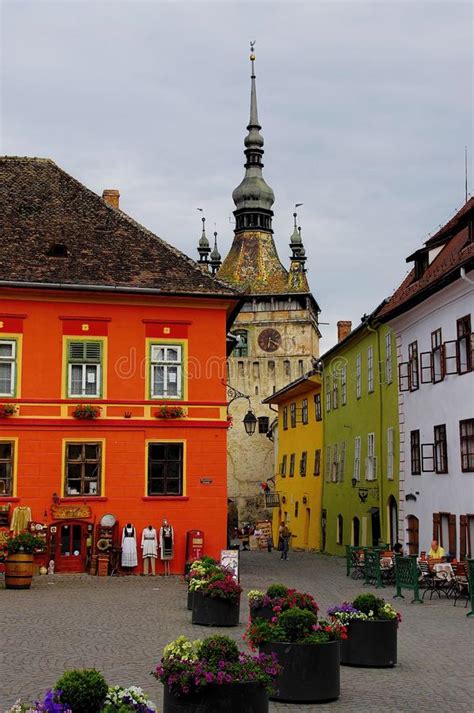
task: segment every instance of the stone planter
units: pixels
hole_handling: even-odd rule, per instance
[[[273,609],[270,605],[261,606],[250,608],[250,619],[253,621],[258,618],[266,620],[270,620],[274,615]]]
[[[206,626],[227,627],[239,625],[240,601],[235,604],[227,600],[215,597],[215,598],[207,596],[196,590],[193,597],[192,618],[192,624],[198,624]]]
[[[192,612],[193,604],[194,591],[190,591],[188,588],[187,597],[187,609]]]
[[[341,664],[353,666],[382,668],[387,667],[393,667],[397,662],[397,642],[398,620],[362,621],[355,620],[348,625],[348,638],[341,642]]]
[[[260,684],[253,682],[243,682],[222,685],[212,684],[206,686],[202,693],[184,697],[175,697],[168,689],[166,685],[164,688],[163,713],[269,713],[268,696],[265,690]]]
[[[31,587],[33,572],[33,553],[19,553],[9,553],[5,562],[5,587],[9,589],[28,589]]]
[[[270,699],[286,702],[305,703],[330,701],[338,698],[340,694],[340,641],[332,641],[327,643],[315,644],[297,644],[281,642],[266,643],[260,646],[260,652],[267,654],[276,653],[279,663],[283,668],[282,673],[277,677],[275,685],[277,692],[270,695]]]

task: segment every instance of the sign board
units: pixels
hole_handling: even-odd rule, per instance
[[[273,541],[272,524],[270,520],[265,520],[263,521],[258,521],[255,526],[255,530],[260,533],[258,536],[258,549],[267,549],[267,544],[268,538],[271,538]]]
[[[221,556],[220,561],[223,566],[227,567],[232,570],[235,581],[239,583],[239,558],[240,554],[239,550],[221,550]]]
[[[51,505],[51,514],[54,520],[63,519],[82,519],[91,517],[91,506],[84,504],[78,505],[73,504],[69,505]]]

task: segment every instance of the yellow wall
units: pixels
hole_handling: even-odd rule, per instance
[[[274,511],[274,536],[277,543],[279,522],[285,520],[292,534],[291,547],[298,549],[320,549],[320,534],[323,470],[323,451],[322,440],[323,436],[322,421],[316,421],[314,395],[321,392],[320,375],[314,375],[304,381],[298,380],[293,388],[281,395],[276,394],[276,400],[272,402],[278,404],[278,440],[275,487],[280,496],[280,508]],[[302,423],[302,412],[303,398],[308,400],[308,424]],[[300,465],[303,451],[307,452],[306,476],[300,474]],[[292,403],[296,403],[296,427],[291,426],[290,408]],[[319,475],[315,475],[315,451],[320,450],[320,464]],[[283,410],[286,406],[288,410],[288,429],[283,429]],[[290,476],[290,460],[293,453],[295,458],[294,476]],[[286,475],[281,473],[281,464],[286,454]]]

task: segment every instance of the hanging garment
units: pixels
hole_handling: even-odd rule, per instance
[[[134,567],[138,565],[137,551],[136,532],[133,525],[127,525],[123,528],[122,537],[122,546],[121,563],[122,567]]]
[[[142,537],[141,541],[142,553],[143,558],[150,557],[157,558],[157,552],[158,546],[156,529],[147,527],[143,530]]]
[[[31,520],[31,511],[30,507],[26,506],[18,506],[13,510],[12,519],[10,525],[10,530],[16,535],[23,531],[27,529],[29,524]]]
[[[160,544],[160,552],[161,560],[169,560],[173,559],[174,555],[174,528],[170,525],[165,525],[160,528],[159,536]]]

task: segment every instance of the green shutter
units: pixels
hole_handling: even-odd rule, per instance
[[[93,363],[101,363],[102,347],[101,342],[92,342],[72,341],[69,343],[68,358],[70,362],[82,363],[86,362]]]

